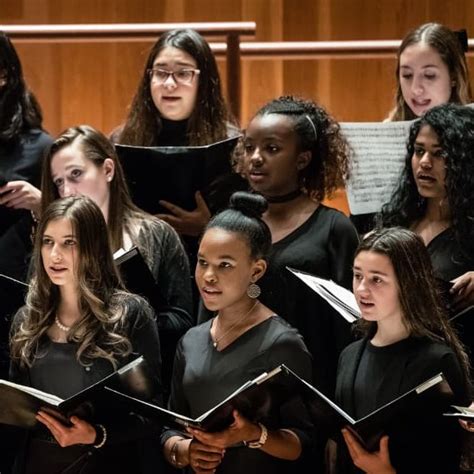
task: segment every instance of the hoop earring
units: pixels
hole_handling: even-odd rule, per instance
[[[252,283],[248,286],[247,290],[247,294],[251,299],[255,299],[259,297],[261,293],[261,289],[256,283]]]

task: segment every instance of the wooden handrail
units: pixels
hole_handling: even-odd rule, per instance
[[[362,57],[366,58],[373,57],[394,57],[401,42],[400,40],[372,40],[368,41],[332,41],[298,42],[294,41],[282,42],[241,42],[240,47],[241,57],[247,59],[253,59],[257,60],[264,59],[315,59],[331,57],[332,58],[355,58]],[[225,43],[214,42],[210,44],[213,51],[217,57],[225,54],[226,47]],[[468,40],[468,56],[474,53],[474,39]]]
[[[0,25],[0,31],[4,31],[15,43],[33,42],[37,43],[48,42],[77,42],[138,41],[155,40],[161,34],[172,29],[190,28],[207,37],[226,37],[230,34],[241,36],[255,36],[256,28],[256,22],[196,22],[194,23],[121,23],[99,24],[53,24],[15,25]]]
[[[172,29],[190,28],[195,30],[207,37],[225,37],[224,49],[222,53],[227,57],[227,92],[229,105],[232,112],[236,117],[240,117],[241,95],[240,52],[240,40],[241,36],[254,37],[256,32],[256,22],[208,22],[206,23],[168,23],[92,24],[22,25],[0,25],[0,30],[4,31],[15,43],[67,43],[71,42],[78,43],[85,42],[154,41],[161,34]]]

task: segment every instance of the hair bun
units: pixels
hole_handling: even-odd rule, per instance
[[[268,206],[267,200],[263,196],[259,194],[255,194],[247,192],[240,191],[232,194],[230,198],[229,205],[230,208],[239,211],[243,214],[247,216],[257,218],[261,218],[262,214],[267,210]]]

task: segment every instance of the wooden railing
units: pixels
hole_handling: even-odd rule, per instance
[[[82,42],[155,41],[159,35],[172,29],[189,28],[196,30],[204,36],[215,38],[225,38],[225,43],[222,43],[222,54],[226,56],[227,70],[227,90],[230,107],[235,116],[240,117],[241,92],[240,49],[241,37],[254,37],[256,32],[256,22],[211,22],[209,23],[145,23],[123,24],[79,24],[43,25],[0,25],[0,30],[4,31],[15,43],[23,43],[27,42],[42,43],[54,42],[59,43],[71,42],[78,43]]]
[[[236,116],[240,118],[241,102],[241,69],[240,65],[241,59],[301,59],[342,58],[394,57],[401,40],[338,41],[296,42],[241,42],[241,37],[254,37],[256,32],[256,22],[213,22],[211,23],[154,23],[120,24],[9,25],[0,25],[0,29],[10,36],[14,42],[22,43],[27,42],[41,43],[50,42],[83,42],[152,41],[165,31],[177,28],[192,28],[207,37],[217,38],[224,37],[226,42],[211,42],[211,47],[216,56],[225,56],[227,64],[227,89],[230,108]],[[474,39],[469,39],[469,56],[474,55]]]

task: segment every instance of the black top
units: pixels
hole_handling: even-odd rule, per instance
[[[466,256],[461,253],[459,245],[454,237],[454,233],[451,227],[439,234],[429,242],[427,249],[430,255],[432,261],[436,276],[445,282],[448,282],[455,278],[460,276],[469,271],[474,271],[474,255]],[[474,310],[471,310],[454,320],[454,325],[458,332],[459,336],[469,353],[471,362],[471,368],[474,368]]]
[[[444,374],[454,393],[454,399],[451,403],[462,405],[470,403],[461,366],[454,352],[446,345],[423,338],[412,337],[384,347],[375,347],[365,339],[356,342],[347,347],[341,355],[339,363],[336,392],[336,402],[347,412],[355,418],[382,406],[440,372]],[[428,412],[421,405],[415,416],[402,417],[394,422],[387,430],[391,462],[398,474],[429,472],[458,473],[460,440],[462,430],[457,421],[442,416],[440,411],[434,413]],[[342,473],[361,472],[353,466],[343,440],[338,444],[338,472]]]
[[[337,361],[341,350],[350,341],[350,325],[317,294],[285,268],[288,266],[333,281],[347,288],[352,288],[352,267],[355,250],[358,244],[357,233],[347,217],[335,209],[320,205],[309,219],[293,232],[281,240],[273,244],[266,273],[259,282],[262,289],[261,302],[283,317],[303,335],[305,342],[313,357],[315,385],[324,392],[332,394],[335,384]]]
[[[278,316],[273,316],[250,329],[222,351],[218,351],[214,348],[210,334],[211,320],[189,330],[179,343],[174,365],[172,389],[169,405],[171,410],[195,418],[208,410],[224,399],[245,382],[284,363],[306,380],[311,380],[311,358],[299,334]],[[297,463],[284,461],[270,456],[259,450],[241,446],[227,449],[223,460],[216,472],[226,474],[240,473],[255,474],[291,473],[298,472]],[[311,443],[311,426],[307,420],[307,415],[302,403],[295,399],[290,401],[267,419],[261,420],[269,429],[285,428],[292,429],[299,437],[305,450]],[[177,432],[169,430],[162,435],[162,444]]]
[[[85,467],[83,471],[91,474],[109,472],[128,474],[156,471],[158,461],[152,451],[144,450],[145,446],[154,442],[149,436],[157,431],[148,421],[134,415],[126,417],[100,420],[107,429],[107,441],[103,448],[96,450],[90,446],[63,448],[52,442],[46,429],[40,426],[32,432],[27,433],[28,438],[17,454],[15,473],[35,472],[39,473],[52,472],[61,466],[62,470],[84,453],[91,452],[82,462],[78,463],[78,469]],[[94,359],[90,365],[83,365],[77,362],[75,354],[76,345],[52,343],[46,336],[41,344],[40,349],[43,357],[35,361],[31,368],[21,367],[12,361],[9,378],[14,382],[40,389],[61,397],[66,397],[95,383],[114,371],[112,364],[107,359]],[[132,343],[133,353],[118,360],[118,368],[124,365],[142,354],[150,367],[156,385],[160,383],[161,362],[160,357],[160,345],[153,311],[144,299],[131,294],[125,301],[124,324],[124,332]],[[14,327],[20,324],[26,313],[24,307],[15,315]],[[42,448],[47,449],[47,454],[42,454]]]
[[[30,238],[33,222],[29,211],[21,209],[15,210],[0,205],[0,273],[10,276],[21,281],[25,281],[32,247],[31,238]],[[44,151],[52,142],[51,137],[40,129],[33,129],[20,135],[19,139],[6,144],[0,144],[0,182],[23,180],[39,187],[42,155]],[[7,345],[10,319],[24,302],[25,288],[0,276],[0,377],[6,378],[8,371],[8,354]]]

